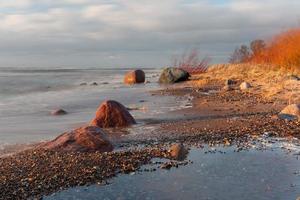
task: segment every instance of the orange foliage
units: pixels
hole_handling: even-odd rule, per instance
[[[282,33],[276,36],[271,40],[267,46],[267,48],[259,54],[255,55],[252,56],[251,61],[257,63],[265,63],[272,64],[281,68],[288,69],[300,69],[300,28],[296,29],[292,29],[288,31]]]

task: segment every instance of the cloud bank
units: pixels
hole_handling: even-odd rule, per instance
[[[67,0],[22,0],[14,1],[0,0],[0,67],[14,66],[43,67],[82,66],[101,67],[160,66],[169,64],[172,56],[191,48],[197,48],[205,56],[209,56],[216,62],[225,62],[233,48],[241,44],[257,38],[267,38],[274,33],[282,31],[288,28],[300,25],[300,1],[296,0],[187,0]]]

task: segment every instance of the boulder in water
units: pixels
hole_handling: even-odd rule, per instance
[[[52,110],[51,115],[57,116],[60,115],[65,115],[68,113],[64,110],[62,109],[58,109],[53,111]]]
[[[93,152],[97,151],[102,152],[109,152],[113,150],[113,147],[109,140],[107,139],[106,135],[102,129],[98,127],[92,126],[85,126],[87,127],[82,127],[69,132],[64,133],[53,140],[42,144],[37,148],[43,148],[43,149],[59,151],[72,152]]]
[[[181,69],[177,68],[165,68],[162,72],[159,79],[159,83],[166,84],[170,84],[179,82],[188,80],[189,76],[190,76],[189,73]]]
[[[100,128],[120,127],[126,127],[132,125],[136,123],[133,117],[132,116],[124,106],[118,102],[112,100],[108,100],[108,101],[103,102],[99,107],[96,112],[96,116],[90,123],[90,125],[95,126],[102,127]]]
[[[96,82],[94,82],[89,85],[93,86],[97,86],[99,84]]]
[[[176,160],[184,160],[186,157],[188,153],[188,150],[184,148],[186,147],[183,146],[183,144],[173,144],[170,148],[168,152],[169,152],[172,158]]]
[[[133,84],[144,83],[145,81],[145,74],[143,70],[135,70],[131,71],[127,73],[126,74],[124,78],[124,83],[127,84]]]

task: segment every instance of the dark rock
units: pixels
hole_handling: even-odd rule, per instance
[[[228,86],[236,84],[237,82],[231,79],[227,79],[225,82],[225,86]]]
[[[166,162],[168,163],[164,163],[159,167],[162,169],[168,169],[168,170],[172,168],[173,166],[171,162]]]
[[[84,86],[88,84],[86,83],[80,83],[80,86]]]
[[[133,117],[132,116],[124,106],[118,102],[111,100],[107,101],[106,101],[100,105],[96,112],[96,116],[90,123],[90,125],[97,126],[102,128],[117,127],[124,127],[129,126],[136,123]]]
[[[109,140],[107,139],[106,135],[102,129],[98,127],[92,126],[88,126],[86,127],[82,127],[69,132],[64,133],[53,140],[52,141],[41,144],[38,148],[43,148],[43,149],[59,151],[74,152],[92,152],[96,151],[103,152],[109,152],[113,150],[113,147]]]
[[[51,115],[57,116],[60,115],[65,115],[68,113],[64,110],[62,109],[58,109],[53,111],[52,110]]]
[[[131,71],[127,73],[126,74],[124,78],[124,83],[127,84],[131,84],[144,83],[145,81],[145,74],[143,70],[135,70]]]
[[[89,85],[93,86],[97,86],[99,84],[96,82],[94,82]]]
[[[189,76],[190,76],[189,73],[181,69],[177,68],[165,68],[162,72],[159,79],[159,83],[166,84],[170,84],[179,82],[188,80]]]

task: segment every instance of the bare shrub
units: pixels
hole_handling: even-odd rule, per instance
[[[209,65],[210,59],[207,57],[205,57],[201,59],[197,50],[195,49],[194,49],[190,51],[190,52],[182,54],[180,57],[181,58],[175,57],[173,59],[173,67],[179,68],[184,70],[191,74],[197,74],[206,72]]]

